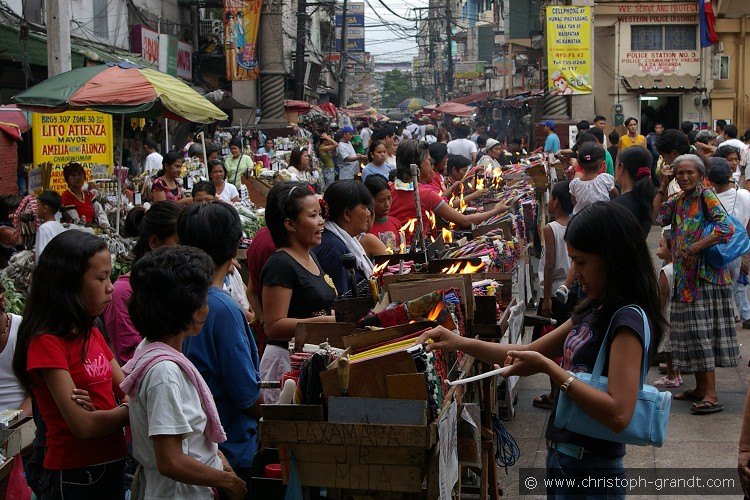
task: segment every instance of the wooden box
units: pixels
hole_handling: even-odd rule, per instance
[[[397,302],[405,302],[438,290],[450,288],[458,288],[461,295],[461,301],[465,307],[466,319],[472,319],[474,312],[472,281],[472,275],[462,275],[458,274],[452,275],[412,273],[403,275],[389,275],[383,277],[384,286],[388,289],[391,300]]]
[[[299,322],[295,329],[295,351],[301,352],[305,343],[312,344],[319,344],[326,341],[333,347],[344,349],[343,337],[352,333],[355,329],[354,323],[311,323]]]
[[[267,421],[260,421],[260,440],[264,443],[274,443],[279,448],[284,484],[288,482],[291,458],[295,458],[301,484],[308,486],[386,492],[402,492],[421,493],[423,480],[427,473],[431,450],[437,442],[437,429],[435,423],[427,426],[413,425],[391,425],[306,422]]]

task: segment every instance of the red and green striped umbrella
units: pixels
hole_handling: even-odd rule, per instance
[[[134,115],[161,114],[166,118],[202,123],[207,123],[228,119],[226,114],[179,79],[152,69],[141,67],[128,62],[121,62],[80,68],[66,72],[46,80],[12,98],[13,102],[25,109],[45,113],[89,109],[111,114]]]

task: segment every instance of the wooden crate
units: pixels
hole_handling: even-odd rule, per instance
[[[260,420],[260,438],[263,443],[274,443],[280,450],[283,483],[287,484],[291,465],[291,457],[295,458],[301,484],[307,486],[385,492],[421,493],[423,480],[427,474],[431,451],[437,442],[437,428],[434,423],[426,426],[359,424],[320,422],[293,422]]]

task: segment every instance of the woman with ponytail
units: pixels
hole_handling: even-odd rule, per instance
[[[277,249],[268,259],[261,272],[262,293],[263,327],[268,340],[260,363],[260,380],[278,380],[291,369],[288,346],[295,333],[297,324],[303,322],[335,322],[331,309],[336,296],[336,290],[330,277],[326,274],[312,249],[321,244],[324,230],[324,221],[320,204],[309,183],[284,182],[275,185],[268,194],[265,216],[267,226]],[[280,389],[265,389],[263,395],[265,404],[274,404],[278,401]]]
[[[646,148],[639,146],[633,146],[623,150],[617,157],[617,166],[615,170],[615,181],[621,188],[621,195],[613,199],[614,202],[623,204],[635,217],[641,227],[644,238],[648,235],[653,222],[653,200],[655,195],[653,183],[651,177],[651,169],[652,155]]]
[[[124,228],[127,236],[139,238],[133,250],[133,265],[149,251],[162,247],[174,247],[178,245],[176,230],[177,220],[182,210],[181,206],[177,203],[172,201],[161,201],[153,204],[149,210],[139,207],[133,208],[126,219]],[[142,340],[141,336],[132,322],[128,310],[128,302],[132,293],[130,282],[130,272],[119,276],[113,285],[112,300],[107,304],[103,314],[106,328],[115,357],[118,363],[123,364],[130,360],[137,346]]]

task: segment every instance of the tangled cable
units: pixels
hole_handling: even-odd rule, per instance
[[[508,467],[515,465],[520,457],[520,450],[514,438],[507,430],[494,413],[492,417],[493,430],[496,437],[496,443],[495,458],[497,465],[504,467],[507,475],[508,473]]]

